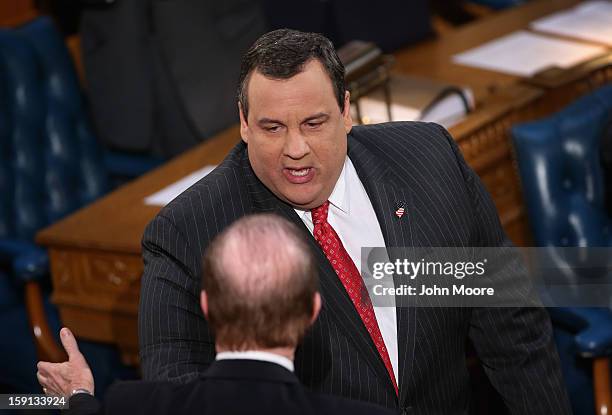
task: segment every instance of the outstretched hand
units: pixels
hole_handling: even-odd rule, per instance
[[[84,389],[94,394],[94,382],[92,373],[86,360],[79,350],[75,337],[68,328],[61,328],[60,335],[61,342],[68,356],[68,361],[61,363],[53,363],[40,361],[37,366],[38,370],[37,375],[38,380],[42,387],[45,394],[49,395],[69,397],[74,389]]]

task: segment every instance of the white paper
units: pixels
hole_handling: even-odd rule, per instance
[[[391,113],[392,119],[389,120],[386,103],[379,98],[368,97],[367,95],[359,99],[359,101],[363,124],[371,124],[382,123],[390,121],[418,121],[435,122],[442,125],[446,128],[450,128],[459,122],[466,116],[463,102],[458,96],[454,95],[447,97],[434,108],[424,119],[419,109],[391,102]],[[474,108],[474,100],[472,91],[468,88],[464,88],[464,93],[468,101],[470,108]],[[357,116],[356,106],[352,103],[351,111],[354,123],[357,124],[358,117]]]
[[[170,202],[180,194],[186,190],[191,186],[211,172],[216,166],[208,165],[188,175],[157,192],[145,198],[144,201],[146,205],[151,205],[164,206]]]
[[[579,63],[593,58],[606,52],[606,47],[591,45],[578,42],[553,38],[524,31],[518,31],[504,36],[462,53],[452,56],[455,63],[521,76],[529,77],[545,69],[552,67],[569,68]]]
[[[561,11],[537,20],[531,23],[531,28],[539,31],[596,42],[612,46],[612,2],[606,1],[589,1],[569,10]]]
[[[387,122],[389,121],[386,103],[378,99],[365,96],[359,99],[360,108],[362,116],[362,120],[363,124],[373,124]],[[418,120],[420,113],[418,109],[405,106],[395,103],[391,103],[391,113],[393,121],[411,121]],[[355,105],[351,105],[353,120],[357,123],[357,114]]]
[[[439,124],[448,129],[463,120],[467,116],[464,104],[460,97],[455,94],[448,96],[431,109],[425,116],[421,116],[419,120],[426,122],[434,122]],[[474,105],[475,105],[473,93],[470,88],[463,88],[463,93],[467,101],[470,110],[474,109]]]

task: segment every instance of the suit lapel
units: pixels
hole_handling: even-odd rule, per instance
[[[406,184],[410,180],[398,176],[377,157],[360,143],[349,136],[349,156],[368,195],[376,214],[387,247],[416,247],[420,246],[417,229],[418,216],[415,211],[412,193]],[[413,305],[416,297],[401,296],[396,298],[396,308],[398,343],[399,382],[400,394],[399,400],[401,404],[405,402],[408,396],[408,385],[413,366],[416,334],[416,316],[419,309]],[[395,252],[389,252],[389,259],[392,263],[398,258]],[[404,213],[399,218],[396,213],[399,207],[404,207]],[[396,275],[394,282],[397,287],[402,282]]]
[[[384,364],[370,336],[344,287],[317,242],[292,207],[281,201],[264,186],[255,175],[249,163],[246,150],[241,164],[252,202],[254,213],[261,212],[277,213],[295,224],[304,231],[305,235],[318,263],[320,273],[319,277],[321,294],[323,299],[323,306],[322,313],[326,312],[330,319],[334,321],[337,325],[352,342],[359,352],[361,358],[367,362],[380,379],[385,379],[391,391],[393,391],[393,385],[389,377]]]

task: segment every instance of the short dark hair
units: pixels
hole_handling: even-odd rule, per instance
[[[216,343],[231,350],[245,350],[257,348],[294,347],[301,341],[311,322],[314,305],[314,296],[318,289],[318,276],[312,252],[305,240],[305,234],[288,220],[273,214],[256,214],[243,217],[227,228],[212,241],[204,254],[202,288],[207,292],[209,326],[215,337]]]
[[[305,64],[314,58],[321,63],[331,80],[339,107],[344,111],[345,83],[345,69],[337,54],[335,49],[330,40],[321,34],[304,32],[288,29],[280,29],[263,34],[250,48],[244,56],[242,61],[238,89],[238,101],[240,102],[245,120],[248,116],[248,105],[247,88],[251,73],[257,71],[268,78],[277,79],[289,79],[302,71]]]

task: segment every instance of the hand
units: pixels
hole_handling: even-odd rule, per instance
[[[75,338],[69,329],[64,327],[60,332],[60,340],[68,356],[68,361],[63,363],[39,362],[37,366],[38,370],[37,375],[38,380],[42,387],[45,394],[50,395],[69,397],[74,389],[84,389],[94,394],[94,382],[92,373],[84,357],[80,352]]]

